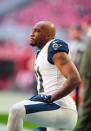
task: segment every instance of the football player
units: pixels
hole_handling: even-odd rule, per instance
[[[28,100],[23,101],[15,104],[11,109],[9,115],[7,127],[7,131],[22,131],[22,125],[23,119],[26,119],[42,127],[47,127],[47,131],[60,131],[71,130],[75,127],[77,120],[78,116],[75,103],[71,97],[69,95],[70,92],[75,89],[75,87],[79,86],[81,79],[77,69],[76,68],[71,59],[70,56],[68,44],[64,41],[60,39],[56,39],[55,37],[56,31],[54,24],[48,21],[40,21],[34,25],[30,38],[30,45],[34,47],[36,47],[35,46],[39,48],[36,59],[35,64],[35,70],[36,74],[37,82],[38,95],[34,96]]]

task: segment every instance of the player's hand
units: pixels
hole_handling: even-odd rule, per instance
[[[43,95],[42,97],[43,101],[47,103],[51,103],[51,95]]]
[[[51,95],[45,95],[42,94],[34,96],[29,100],[34,101],[38,101],[48,103],[52,103],[51,100]]]

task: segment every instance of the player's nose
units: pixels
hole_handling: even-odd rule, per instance
[[[31,36],[32,39],[34,36],[34,32],[32,32],[30,36]]]

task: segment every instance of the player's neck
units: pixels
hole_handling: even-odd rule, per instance
[[[40,47],[39,45],[38,48],[40,50],[46,45],[48,41],[46,42],[41,43]]]

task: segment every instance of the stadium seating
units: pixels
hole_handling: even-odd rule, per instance
[[[38,0],[33,2],[31,2],[33,3],[26,6],[22,9],[9,14],[9,19],[10,17],[14,17],[14,18],[17,23],[28,25],[31,25],[40,20],[49,20],[53,21],[56,25],[61,26],[68,26],[73,24],[80,23],[82,18],[86,16],[91,17],[90,13],[91,7],[91,1],[89,0],[79,0],[81,1],[77,0],[76,1],[70,0],[65,1],[59,0],[54,1],[48,0],[50,1],[46,0]]]

